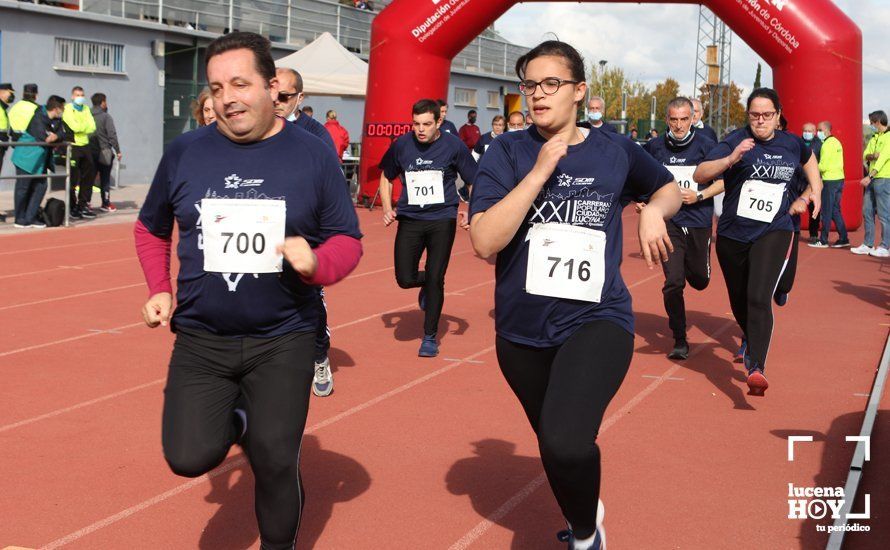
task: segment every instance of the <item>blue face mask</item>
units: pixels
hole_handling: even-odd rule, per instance
[[[588,115],[588,119],[592,122],[597,122],[603,119],[603,114],[600,112],[590,112]]]
[[[83,106],[85,103],[86,98],[84,96],[80,96],[73,99],[74,104],[78,106]]]
[[[812,141],[814,136],[813,132],[808,131],[804,131],[803,133],[802,131],[802,138],[807,141]]]
[[[826,137],[825,133],[821,130],[817,132],[817,136],[821,141],[825,141]]]
[[[873,131],[871,132],[877,132],[877,127],[873,124],[868,127]]]

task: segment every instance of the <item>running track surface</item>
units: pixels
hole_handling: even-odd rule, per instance
[[[810,521],[788,520],[787,486],[843,486],[853,449],[843,436],[858,434],[865,403],[889,326],[890,263],[837,250],[801,249],[797,282],[788,306],[776,311],[776,328],[767,372],[771,386],[765,398],[747,397],[742,370],[730,361],[739,341],[716,260],[710,289],[686,294],[693,357],[681,364],[664,358],[672,344],[661,302],[661,269],[647,270],[637,252],[635,215],[626,210],[624,277],[632,292],[637,319],[636,352],[626,381],[609,409],[599,439],[604,459],[603,497],[610,549],[820,548],[828,538]],[[0,236],[0,370],[0,547],[51,548],[242,549],[258,547],[252,499],[253,480],[238,446],[215,472],[193,481],[168,472],[160,448],[162,389],[173,338],[168,331],[143,327],[138,313],[147,294],[133,249],[131,223]],[[380,210],[360,212],[366,254],[353,276],[328,290],[336,390],[330,398],[312,398],[302,466],[308,497],[297,548],[562,548],[553,535],[564,525],[543,476],[533,435],[499,371],[493,349],[493,266],[473,255],[467,233],[459,232],[449,270],[439,358],[417,358],[422,321],[413,292],[397,288],[392,269],[393,228],[382,227]],[[872,491],[871,533],[851,536],[849,548],[877,548],[890,537],[890,486],[874,472],[890,465],[889,399],[884,398],[864,488]],[[794,463],[786,461],[787,435],[814,435],[814,443],[798,446]]]

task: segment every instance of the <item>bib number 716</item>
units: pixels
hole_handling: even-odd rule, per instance
[[[534,224],[528,234],[529,247],[526,280],[526,292],[536,295],[590,302],[600,302],[605,279],[605,259],[606,237],[604,232],[588,228],[556,223]]]

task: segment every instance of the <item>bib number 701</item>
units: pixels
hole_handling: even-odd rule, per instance
[[[578,261],[577,266],[577,272],[575,269],[575,264],[576,260],[573,258],[569,258],[564,262],[562,257],[549,256],[547,260],[553,262],[549,274],[549,278],[554,278],[557,270],[560,266],[567,268],[567,273],[566,278],[571,281],[574,275],[577,275],[577,279],[584,282],[589,281],[591,276],[590,269],[591,264],[590,261],[584,260]]]

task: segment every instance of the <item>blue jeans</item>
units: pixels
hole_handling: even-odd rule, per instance
[[[890,248],[890,178],[874,179],[864,191],[863,206],[864,230],[864,243],[868,246],[875,246],[875,215],[880,221],[882,226],[880,247]]]
[[[838,232],[839,240],[844,242],[848,241],[848,233],[841,212],[841,200],[844,180],[828,180],[823,182],[821,213],[822,228],[820,236],[820,241],[824,243],[828,242],[830,226],[833,220],[835,224]]]
[[[47,181],[45,177],[39,177],[41,178],[17,179],[14,188],[14,201],[15,223],[21,225],[29,225],[43,222],[37,219],[37,213],[47,189]],[[28,175],[28,173],[16,166],[16,175]]]

